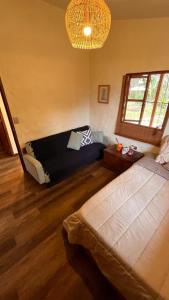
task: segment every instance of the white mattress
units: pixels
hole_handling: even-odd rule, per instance
[[[84,204],[81,209],[69,217],[64,222],[64,226],[68,233],[69,242],[80,244],[89,250],[101,270],[105,275],[120,291],[127,299],[150,299],[169,299],[169,181],[162,177],[139,165],[135,164],[134,166],[111,182]]]

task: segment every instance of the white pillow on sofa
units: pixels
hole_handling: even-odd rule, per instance
[[[103,143],[103,137],[104,139],[103,132],[101,131],[92,131],[92,134],[93,142],[100,143],[104,144]]]
[[[162,141],[159,155],[157,156],[156,161],[157,162],[161,164],[164,164],[169,162],[169,135],[165,137]]]
[[[75,150],[79,150],[81,145],[82,139],[83,141],[83,136],[77,132],[75,132],[71,131],[70,137],[67,145],[67,148]]]

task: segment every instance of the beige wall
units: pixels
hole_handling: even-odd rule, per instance
[[[104,130],[105,134],[108,135],[111,140],[115,140],[114,132],[119,105],[122,81],[122,78],[126,73],[159,70],[169,70],[169,41],[168,37],[169,25],[169,19],[148,19],[140,20],[114,21],[112,24],[112,30],[108,40],[104,48],[92,52],[91,63],[92,88],[91,91],[91,107],[90,114],[91,124],[94,128]],[[111,84],[110,104],[106,105],[97,103],[97,84]],[[146,151],[152,150],[155,152],[158,150],[147,144],[141,143],[123,138],[119,137],[119,140],[126,145],[133,143],[137,145],[141,151]],[[169,123],[168,123],[165,134],[169,134]]]
[[[62,131],[89,123],[89,74],[89,53],[85,51],[81,51],[73,49],[68,40],[65,28],[64,19],[64,11],[56,7],[39,0],[0,0],[0,75],[2,78],[13,117],[18,117],[20,122],[16,127],[20,143],[23,145],[26,141]]]
[[[0,52],[0,75],[3,81],[13,117],[18,117],[20,122],[16,127],[21,145],[29,140],[55,133],[71,128],[89,123],[89,109],[90,111],[90,122],[93,128],[103,130],[112,142],[115,138],[114,132],[120,98],[122,79],[123,75],[130,72],[136,72],[169,69],[169,45],[167,34],[169,27],[169,19],[156,19],[113,21],[111,33],[103,49],[96,50],[91,52],[76,50],[71,47],[66,33],[64,21],[64,11],[41,0],[0,0],[0,39],[1,43]],[[97,88],[99,84],[111,84],[110,104],[106,105],[97,103]],[[157,151],[150,145],[134,141],[142,151],[152,150]],[[134,142],[120,137],[120,141],[127,145]],[[169,133],[169,122],[165,132],[165,134]],[[91,103],[88,102],[91,95]]]

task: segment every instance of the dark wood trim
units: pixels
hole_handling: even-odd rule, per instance
[[[150,127],[149,127],[145,125],[136,124],[136,125],[141,128],[145,128],[146,130],[146,128],[151,129],[155,129],[160,132],[164,131],[163,130],[161,127],[161,129]],[[135,125],[135,124],[129,123],[126,121],[132,121],[134,120],[127,120],[120,123],[126,124]],[[137,122],[139,121],[134,121],[136,122]]]
[[[152,75],[148,74],[146,85],[146,87],[144,95],[142,109],[141,110],[139,123],[141,126],[141,124],[143,117],[145,107],[147,95],[148,95],[148,91],[150,83],[151,76]]]
[[[141,138],[135,137],[130,137],[132,136],[126,133],[121,134],[120,132],[116,131],[115,130],[115,135],[121,136],[126,138],[134,140],[145,143],[150,144],[154,146],[158,146],[156,147],[160,146],[160,141],[158,142],[151,142],[147,140]],[[156,130],[155,127],[154,129]]]
[[[136,77],[138,74],[138,78],[140,74],[140,77],[142,75],[146,75],[151,74],[149,75],[154,74],[160,74],[158,73],[162,74],[169,73],[169,70],[162,70],[158,71],[151,71],[145,72],[131,73],[127,73],[126,76],[131,76]]]
[[[24,162],[22,152],[17,135],[16,130],[14,125],[12,116],[10,110],[6,95],[3,85],[1,77],[0,79],[0,91],[2,98],[6,111],[9,121],[13,135],[16,145],[22,166],[24,171],[26,171],[25,163]]]
[[[150,122],[150,127],[152,127],[153,122],[156,110],[157,105],[160,92],[162,83],[163,82],[164,74],[161,74],[160,77],[158,84],[158,85],[157,89],[154,103],[153,108],[153,109]]]
[[[124,122],[120,122],[118,126],[115,131],[115,134],[126,137],[130,139],[137,140],[146,143],[151,144],[157,146],[159,146],[161,141],[161,138],[163,134],[163,130],[139,125],[140,124],[135,124]]]
[[[133,99],[128,99],[128,93],[130,80],[132,75],[136,77],[137,76],[145,74],[147,75],[146,91],[145,92],[144,99],[139,101],[139,102],[143,102],[144,105],[145,97],[147,96],[148,88],[150,81],[151,74],[161,74],[162,79],[165,73],[169,73],[169,71],[155,71],[153,72],[146,72],[130,74],[126,74],[123,78],[123,82],[122,86],[121,97],[117,119],[116,123],[115,134],[126,137],[132,139],[158,146],[160,144],[169,116],[169,104],[168,106],[166,114],[164,120],[163,125],[161,129],[158,129],[151,127],[139,124],[135,124],[124,122],[124,118],[126,107],[128,101],[133,101]],[[134,99],[135,102],[138,102],[137,99]],[[142,113],[141,118],[143,114],[143,110]],[[160,93],[160,89],[159,87],[159,91]]]
[[[126,119],[125,118],[124,124],[126,122],[130,122],[139,123],[139,120]]]
[[[141,101],[141,99],[133,99],[127,98],[127,100],[125,101],[130,102],[144,102],[144,97]]]
[[[0,109],[0,117],[2,121],[4,130],[5,137],[8,145],[8,149],[7,152],[8,154],[13,156],[14,154],[11,143],[8,132],[5,121],[4,120],[4,116],[3,116],[1,108]]]
[[[127,74],[127,77],[128,75],[131,79],[136,78],[144,78],[142,77],[147,78],[149,77],[147,76],[151,74],[146,73],[140,74],[138,72],[138,76],[136,72],[136,74]]]
[[[120,112],[119,115],[119,121],[120,123],[122,119],[123,121],[125,110],[126,112],[126,104],[127,106],[126,96],[129,90],[129,78],[127,76],[123,76],[122,87],[120,102],[119,111]],[[122,100],[125,99],[125,101]]]

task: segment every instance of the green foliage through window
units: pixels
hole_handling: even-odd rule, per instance
[[[149,127],[161,129],[163,126],[169,103],[169,73],[162,72],[156,73],[141,74],[128,75],[127,79],[127,83],[125,99],[125,109],[123,119],[124,122],[136,124]]]

